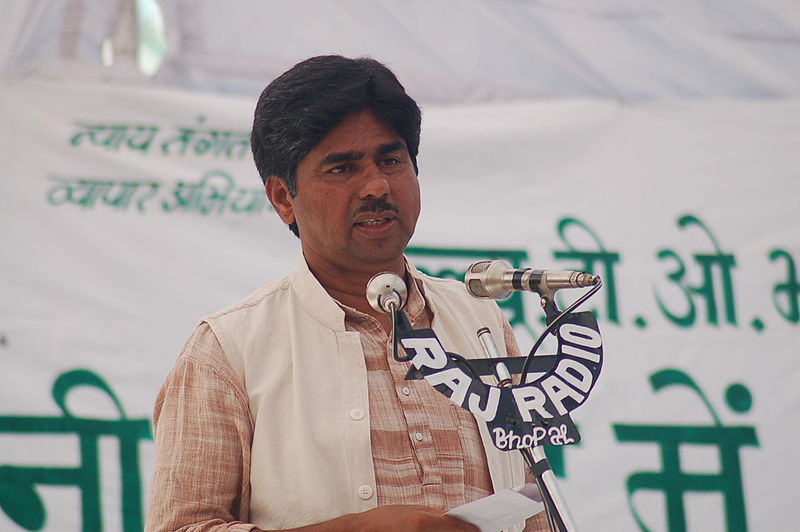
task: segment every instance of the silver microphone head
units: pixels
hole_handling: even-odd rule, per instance
[[[475,262],[468,267],[465,277],[465,284],[469,293],[474,297],[479,298],[506,299],[513,293],[504,287],[502,281],[504,272],[512,269],[511,264],[504,260],[483,260]]]
[[[390,306],[395,306],[396,310],[402,309],[407,301],[407,289],[403,280],[395,274],[390,272],[382,272],[373,276],[367,284],[366,291],[366,297],[371,307],[375,310],[387,314],[391,312]]]

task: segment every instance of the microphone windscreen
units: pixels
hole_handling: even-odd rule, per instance
[[[465,276],[465,282],[468,291],[473,297],[480,298],[491,298],[491,294],[486,290],[485,283],[485,275],[480,275],[486,273],[492,262],[488,260],[483,260],[472,263],[467,269],[467,273]]]
[[[474,297],[479,298],[490,298],[491,296],[485,289],[484,284],[481,280],[477,279],[468,279],[466,284],[468,292]]]

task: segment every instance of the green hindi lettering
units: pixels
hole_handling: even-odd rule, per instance
[[[658,260],[673,260],[677,267],[667,275],[668,279],[678,287],[686,301],[686,312],[682,314],[670,310],[662,295],[654,288],[655,297],[660,310],[670,321],[681,327],[691,327],[696,321],[695,298],[705,303],[707,323],[715,326],[719,325],[718,298],[715,288],[715,274],[717,274],[721,287],[722,305],[726,322],[732,325],[737,324],[732,273],[732,269],[737,265],[733,254],[723,252],[715,236],[701,220],[693,215],[684,215],[678,221],[678,227],[684,229],[690,226],[699,227],[709,239],[713,247],[713,253],[695,253],[691,256],[701,269],[703,281],[698,285],[691,285],[686,279],[686,262],[675,250],[663,249],[657,252]]]
[[[152,438],[149,419],[128,419],[118,398],[102,378],[88,370],[80,369],[63,373],[57,378],[52,389],[52,396],[63,415],[54,417],[16,416],[0,416],[0,433],[13,434],[73,434],[79,439],[80,463],[77,467],[40,467],[6,464],[0,465],[0,507],[15,523],[28,530],[39,530],[46,523],[46,510],[37,490],[37,486],[49,485],[78,487],[81,493],[81,512],[84,532],[101,532],[103,528],[100,488],[99,438],[110,435],[119,441],[119,452],[123,532],[140,532],[143,527],[142,496],[139,456],[139,443]],[[118,419],[96,419],[75,417],[67,408],[66,399],[69,392],[77,386],[88,386],[98,389],[111,399],[119,415]]]
[[[143,153],[147,153],[159,130],[159,126],[149,125],[121,124],[98,124],[76,123],[77,129],[70,138],[70,145],[77,147],[83,145],[85,140],[89,144],[113,151],[117,151],[122,147]]]
[[[780,259],[784,260],[786,264],[786,278],[785,282],[776,284],[773,288],[773,303],[780,314],[788,321],[795,324],[800,323],[800,284],[798,280],[794,259],[788,252],[782,249],[773,249],[769,255],[770,260],[774,262]],[[780,298],[785,300],[785,304],[781,304]]]
[[[614,265],[620,262],[619,252],[607,251],[597,234],[585,223],[575,218],[566,217],[560,220],[557,227],[559,237],[568,249],[564,250],[557,250],[553,252],[554,258],[560,260],[576,261],[580,264],[577,268],[592,274],[600,274],[605,282],[606,314],[608,321],[616,324],[620,323],[617,300]],[[584,249],[579,250],[566,238],[566,232],[571,227],[575,227],[587,234],[594,241],[595,249],[589,250]]]
[[[223,172],[211,172],[203,175],[199,181],[194,183],[183,181],[178,182],[172,192],[171,197],[162,201],[162,209],[166,212],[172,212],[176,210],[195,211],[205,215],[215,210],[219,213],[224,209],[228,196],[234,186],[233,179]]]
[[[614,424],[614,430],[618,441],[625,443],[646,443],[657,444],[660,450],[661,470],[637,472],[630,475],[627,480],[627,496],[629,508],[640,530],[647,532],[650,528],[634,503],[634,495],[641,490],[663,492],[666,507],[667,529],[673,532],[687,532],[685,505],[687,494],[715,492],[723,495],[726,529],[730,532],[747,532],[747,524],[742,473],[738,449],[743,446],[759,446],[754,427],[742,426],[725,426],[705,395],[689,375],[677,369],[665,369],[651,375],[651,384],[655,392],[669,386],[684,386],[696,393],[710,413],[714,424],[706,426]],[[719,472],[705,473],[686,471],[682,467],[680,449],[682,445],[709,446],[718,448],[720,459]],[[749,391],[739,383],[729,386],[726,399],[731,409],[741,413],[747,410],[752,403]]]
[[[188,155],[222,157],[229,159],[243,159],[249,151],[250,143],[250,133],[246,131],[225,130],[200,127],[205,121],[205,117],[201,115],[197,119],[199,126],[193,127],[179,127],[177,133],[161,143],[161,150],[164,155],[177,155],[184,156]]]
[[[109,179],[93,179],[83,178],[71,179],[60,177],[52,178],[53,184],[47,194],[47,200],[50,205],[57,206],[68,204],[76,205],[86,209],[91,209],[98,205],[105,205],[116,210],[126,210],[133,204],[142,213],[145,209],[145,203],[156,195],[161,185],[158,181],[117,181]]]

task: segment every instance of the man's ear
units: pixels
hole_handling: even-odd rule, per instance
[[[282,221],[288,225],[296,221],[292,203],[292,199],[287,186],[282,179],[275,176],[269,176],[266,182],[265,187],[267,197]]]

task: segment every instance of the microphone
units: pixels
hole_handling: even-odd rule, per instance
[[[395,311],[403,308],[407,300],[407,289],[403,280],[395,274],[390,272],[382,272],[373,276],[367,284],[366,289],[366,297],[371,307],[375,310],[382,313],[391,314],[393,306]]]
[[[579,288],[597,285],[601,277],[584,272],[568,271],[534,270],[529,268],[515,269],[505,260],[484,260],[475,262],[468,267],[465,277],[465,282],[468,292],[475,298],[507,299],[513,291],[528,291],[535,292],[541,295],[549,295],[561,288]]]

